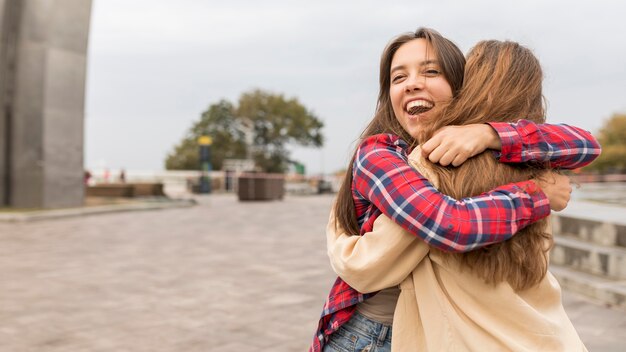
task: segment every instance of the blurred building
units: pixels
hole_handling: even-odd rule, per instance
[[[0,206],[49,208],[82,205],[84,194],[83,146],[84,104],[87,48],[92,0],[0,0],[0,125]]]

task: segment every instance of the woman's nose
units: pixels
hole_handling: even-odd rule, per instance
[[[425,84],[425,80],[421,77],[417,76],[409,79],[406,82],[405,91],[407,92],[424,89]]]

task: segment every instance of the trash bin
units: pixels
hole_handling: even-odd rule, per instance
[[[238,181],[238,197],[240,201],[258,201],[283,199],[284,195],[284,174],[261,174],[247,173],[239,176]]]
[[[317,185],[317,193],[319,194],[332,193],[332,185],[329,181],[325,180],[322,179],[321,181],[320,179]]]

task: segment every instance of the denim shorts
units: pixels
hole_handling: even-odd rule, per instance
[[[356,311],[349,321],[332,334],[328,342],[323,349],[324,352],[391,352],[391,341],[392,327],[369,319],[357,312]]]

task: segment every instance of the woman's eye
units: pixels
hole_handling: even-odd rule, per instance
[[[435,69],[429,69],[425,71],[425,74],[428,76],[436,76],[440,74],[441,72],[439,70]]]
[[[392,82],[399,82],[403,77],[404,79],[404,75],[398,75],[393,77],[392,78]]]

